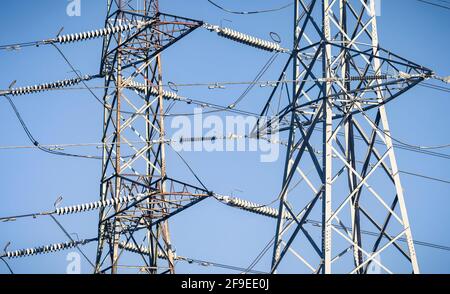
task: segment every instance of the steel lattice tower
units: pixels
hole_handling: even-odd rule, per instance
[[[97,98],[85,82],[104,78],[103,112],[102,169],[99,201],[60,207],[58,199],[53,210],[31,214],[0,218],[2,222],[40,216],[51,216],[71,241],[3,252],[0,258],[18,258],[61,251],[97,242],[95,273],[143,272],[148,273],[175,273],[175,261],[204,264],[209,262],[176,255],[173,249],[169,226],[171,217],[208,198],[244,211],[276,219],[275,236],[247,268],[216,264],[220,266],[248,273],[261,273],[252,269],[273,248],[269,272],[276,273],[291,269],[296,273],[372,273],[375,267],[377,273],[420,273],[394,148],[395,137],[391,133],[386,108],[387,104],[426,79],[433,78],[445,81],[450,79],[438,77],[430,70],[382,48],[379,44],[377,27],[376,0],[295,0],[294,13],[294,39],[292,51],[284,48],[275,39],[269,41],[227,28],[160,12],[158,0],[108,0],[105,28],[74,34],[66,34],[42,41],[11,45],[6,48],[52,45],[65,57],[58,45],[103,38],[103,49],[99,73],[30,86],[9,89],[0,93],[8,99],[23,127],[35,147],[50,154],[80,158],[100,158],[62,152],[40,145],[30,133],[9,96],[27,95],[51,90],[68,88],[81,83]],[[166,150],[175,140],[167,138],[164,122],[167,101],[182,103],[224,111],[234,110],[235,104],[226,107],[180,96],[177,91],[164,89],[163,70],[162,56],[165,50],[200,27],[239,44],[288,57],[278,81],[270,81],[271,93],[260,114],[260,118],[250,134],[233,134],[221,139],[234,141],[237,137],[268,140],[264,135],[277,133],[280,137],[270,143],[287,146],[281,188],[277,199],[278,209],[231,196],[218,194],[207,189],[184,160],[190,171],[202,187],[172,178],[166,166]],[[98,236],[77,240],[72,238],[54,217],[87,212],[99,210]],[[217,137],[180,137],[178,142],[213,140]],[[292,75],[293,79],[288,82],[285,77]]]
[[[104,96],[103,163],[101,189],[101,202],[111,199],[117,203],[113,209],[108,210],[102,209],[100,215],[96,272],[106,272],[117,273],[119,268],[137,268],[150,273],[169,272],[174,274],[174,258],[167,219],[172,215],[208,196],[208,191],[171,179],[167,175],[165,160],[164,99],[166,99],[162,84],[162,71],[161,52],[187,34],[202,24],[186,19],[160,13],[157,0],[132,1],[110,0],[108,4],[108,15],[105,27],[132,24],[139,26],[134,30],[116,33],[105,37],[101,70],[105,75],[106,92]],[[119,264],[123,257],[130,254],[138,256],[138,260],[132,258],[127,260],[130,264]],[[158,258],[167,260],[167,266],[158,266]],[[120,199],[131,199],[135,202],[121,202]],[[137,250],[125,250],[131,246]]]
[[[349,272],[354,273],[367,273],[370,265],[379,267],[381,272],[391,272],[389,260],[393,259],[399,262],[397,256],[409,265],[413,273],[419,273],[419,269],[392,140],[385,104],[400,95],[431,75],[431,71],[381,48],[378,41],[375,0],[297,0],[295,4],[295,37],[293,53],[282,74],[292,66],[295,83],[292,93],[278,111],[273,111],[275,90],[270,97],[261,114],[265,116],[272,112],[280,123],[280,132],[287,136],[288,147],[279,204],[278,218],[273,246],[272,272],[276,272],[284,262],[292,265],[291,255],[298,261],[297,268],[315,273]],[[306,224],[314,217],[321,220],[321,235],[308,231]],[[377,232],[376,236],[362,236],[368,228]],[[399,237],[406,239],[406,249],[398,244]]]

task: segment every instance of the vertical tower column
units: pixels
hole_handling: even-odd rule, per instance
[[[331,274],[332,244],[332,226],[331,222],[332,208],[332,173],[333,155],[332,146],[333,124],[333,99],[330,79],[334,76],[331,69],[332,56],[331,39],[330,16],[330,11],[329,0],[323,0],[323,34],[324,38],[323,55],[323,76],[325,80],[323,84],[323,91],[324,95],[323,102],[324,111],[323,128],[323,177],[322,182],[323,186],[322,205],[322,242],[323,264],[323,273],[327,274]]]

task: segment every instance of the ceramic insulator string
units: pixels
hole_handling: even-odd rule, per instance
[[[113,34],[120,33],[127,31],[130,31],[136,28],[139,29],[150,23],[149,22],[137,24],[132,23],[121,25],[111,26],[101,29],[93,30],[91,31],[72,34],[59,35],[56,39],[48,41],[48,43],[56,42],[61,44],[89,40],[106,36]]]
[[[277,218],[278,216],[278,209],[266,206],[256,204],[246,200],[240,199],[235,197],[225,196],[217,196],[217,199],[226,204],[230,206],[235,207],[251,212],[265,216],[273,218]],[[287,219],[291,218],[287,212],[283,217]]]
[[[106,207],[110,207],[119,204],[123,204],[141,200],[143,198],[140,196],[135,197],[127,196],[129,197],[111,198],[104,201],[100,201],[82,204],[58,208],[54,211],[58,215],[64,215],[78,213],[85,212],[102,208]]]
[[[215,25],[205,24],[203,27],[210,31],[215,32],[220,36],[243,44],[263,50],[273,52],[288,52],[288,49],[282,48],[280,44],[272,41],[269,41],[243,33],[227,28],[223,28]]]
[[[149,88],[151,96],[158,96],[161,92],[155,87],[148,87],[144,84],[139,83],[134,81],[129,81],[127,86],[136,90],[141,93],[145,93],[145,88]],[[175,92],[164,90],[162,90],[162,95],[164,99],[169,100],[180,100],[183,98],[180,96]]]
[[[54,82],[30,86],[20,87],[11,89],[1,94],[8,94],[14,96],[18,96],[36,93],[53,90],[57,89],[66,88],[79,84],[84,81],[88,81],[93,79],[99,77],[98,75],[94,76],[87,76],[89,75],[79,78],[67,79]]]
[[[31,256],[35,255],[51,253],[65,250],[73,248],[79,245],[84,245],[96,240],[97,239],[87,239],[85,240],[76,241],[72,242],[58,243],[37,247],[23,249],[12,251],[8,251],[4,253],[1,257],[11,258],[15,258]]]

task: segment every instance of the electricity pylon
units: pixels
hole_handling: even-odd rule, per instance
[[[98,241],[95,273],[138,271],[150,273],[175,273],[174,261],[205,262],[176,255],[172,246],[168,221],[173,216],[211,196],[230,206],[277,219],[271,268],[271,273],[280,272],[286,264],[295,272],[332,273],[409,272],[420,273],[397,164],[385,105],[425,79],[433,77],[445,81],[449,79],[436,77],[432,71],[379,47],[374,0],[299,0],[295,1],[294,50],[287,50],[277,43],[264,40],[234,30],[160,12],[157,0],[109,0],[105,28],[14,46],[41,46],[74,43],[104,37],[102,60],[99,74],[91,75],[2,91],[0,95],[18,96],[65,88],[97,78],[105,78],[102,171],[100,201],[62,207],[55,206],[55,211],[3,218],[1,222],[39,216],[67,215],[100,209],[98,237],[4,252],[0,257],[7,258],[25,257],[65,250]],[[290,54],[287,62],[261,114],[264,123],[258,122],[253,135],[272,134],[275,125],[288,142],[278,209],[215,193],[171,178],[165,164],[166,148],[173,141],[166,139],[164,124],[165,110],[164,101],[169,100],[204,106],[204,102],[188,99],[163,88],[162,52],[200,26],[225,38],[266,51]],[[42,147],[26,130],[36,148],[57,155],[83,157]],[[292,67],[295,86],[289,88],[285,78]],[[277,91],[287,94],[284,100],[275,98]],[[245,272],[249,272],[264,254],[260,255]],[[22,125],[26,128],[12,101],[11,103]],[[161,265],[157,260],[165,260],[166,265]],[[311,230],[310,224],[320,229]]]
[[[118,273],[120,269],[124,271],[137,269],[149,273],[174,272],[174,253],[171,242],[168,221],[171,216],[209,196],[209,191],[170,178],[167,173],[165,160],[166,144],[164,122],[164,100],[168,98],[163,89],[161,52],[200,26],[200,22],[160,13],[157,0],[135,0],[131,1],[109,0],[106,27],[111,27],[133,25],[135,29],[122,31],[106,36],[104,41],[101,71],[105,76],[103,143],[103,163],[101,187],[101,201],[114,201],[115,205],[112,209],[102,209],[100,215],[96,264],[96,273]],[[167,266],[160,266],[157,259],[167,260]]]
[[[305,271],[328,274],[336,272],[367,273],[374,267],[380,272],[393,272],[402,271],[420,273],[410,226],[385,105],[433,74],[431,71],[381,48],[378,39],[375,0],[296,0],[295,5],[295,27],[294,50],[280,77],[279,87],[283,87],[283,78],[289,68],[293,67],[294,87],[284,103],[274,109],[280,102],[274,100],[275,89],[260,115],[266,116],[273,112],[280,125],[280,132],[286,136],[288,143],[283,180],[281,189],[271,271],[282,271],[283,264],[293,265],[293,259],[298,261],[295,272]],[[308,228],[308,219],[321,218],[320,230],[313,231]],[[375,236],[362,235],[367,230],[376,231]],[[398,242],[400,238],[406,239],[406,249]]]

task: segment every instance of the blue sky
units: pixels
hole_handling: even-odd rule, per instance
[[[35,150],[0,150],[1,205],[0,216],[12,215],[50,210],[56,198],[62,194],[65,206],[98,200],[101,165],[99,161],[58,157]],[[208,199],[174,220],[172,232],[178,255],[246,267],[274,234],[275,221],[232,209]],[[442,75],[450,75],[450,69],[448,28],[450,24],[449,11],[411,0],[384,1],[382,5],[379,27],[380,42],[383,47],[429,68]],[[259,69],[271,55],[220,38],[203,30],[199,30],[169,49],[163,57],[166,81],[175,81],[179,83],[252,80]],[[37,140],[43,144],[86,143],[99,142],[102,130],[102,108],[86,91],[56,91],[15,98],[16,104]],[[60,0],[24,1],[2,1],[0,12],[0,44],[47,39],[54,36],[62,26],[65,33],[80,32],[103,27],[107,1],[82,1],[81,17],[66,16],[67,1]],[[275,163],[261,164],[257,153],[243,153],[233,152],[217,154],[201,153],[185,153],[185,157],[208,187],[223,194],[231,194],[260,203],[269,203],[279,193],[283,156]],[[410,143],[420,145],[438,145],[450,142],[448,109],[450,105],[449,94],[422,87],[416,87],[387,106],[394,136]],[[450,246],[449,184],[403,175],[403,184],[415,239]],[[292,12],[288,9],[276,13],[247,16],[230,15],[214,8],[204,0],[183,1],[179,0],[167,1],[161,0],[161,11],[223,25],[266,38],[270,32],[278,32],[284,46],[291,46]],[[27,48],[15,52],[0,51],[0,88],[6,88],[15,79],[19,86],[73,77],[69,67],[53,48],[49,47]],[[68,239],[48,217],[0,224],[0,250],[8,241],[12,241],[11,250],[64,241]],[[450,161],[398,149],[397,154],[400,169],[450,180]],[[98,72],[101,49],[101,40],[61,46],[61,48],[78,70],[85,74]],[[54,254],[9,261],[13,269],[19,273],[65,273],[67,251]],[[6,100],[1,99],[0,107],[0,146],[31,145]],[[416,246],[423,273],[450,273],[450,252]],[[76,216],[60,217],[61,221],[67,229],[83,238],[95,237],[97,228],[97,212]],[[245,87],[237,86],[228,88],[223,92],[199,88],[183,88],[183,95],[210,101],[220,101],[238,95]],[[172,152],[167,166],[179,177],[195,181]],[[260,0],[227,1],[227,5],[237,10],[252,10],[262,5]],[[220,273],[226,271],[210,267],[180,264],[179,272],[205,273],[209,272]],[[265,76],[267,80],[276,78],[284,61],[279,59]],[[100,154],[96,148],[73,148],[65,151],[86,154]],[[277,7],[282,1],[266,0],[263,7]],[[252,105],[250,100],[242,106],[257,113],[261,107]],[[265,258],[256,268],[267,271],[269,258]],[[257,88],[251,95],[256,99],[267,92]],[[82,268],[85,273],[92,271],[89,264],[83,261]],[[93,259],[94,245],[84,248]],[[6,273],[8,269],[0,265],[0,273]],[[444,153],[450,150],[438,150]]]

